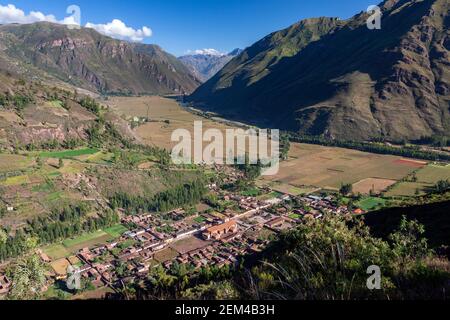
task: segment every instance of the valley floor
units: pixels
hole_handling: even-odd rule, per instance
[[[353,185],[354,192],[364,194],[377,194],[384,193],[388,197],[408,197],[426,194],[432,186],[441,179],[450,179],[450,164],[437,164],[427,161],[407,159],[398,156],[373,154],[354,150],[291,142],[291,146],[288,160],[281,163],[281,168],[277,175],[262,178],[258,185],[269,185],[273,188],[289,193],[302,194],[320,189],[333,190],[338,190],[342,184],[349,183]],[[236,128],[234,122],[224,122],[220,119],[216,121],[202,117],[200,113],[192,112],[180,105],[175,98],[153,97],[118,97],[112,98],[106,103],[133,123],[133,118],[149,118],[152,122],[139,125],[135,128],[135,132],[142,138],[144,142],[164,148],[170,149],[176,144],[171,142],[171,133],[177,129],[187,129],[193,134],[193,121],[203,121],[204,129],[215,128],[223,132],[227,129]],[[418,180],[411,182],[411,175],[417,175]]]
[[[232,192],[213,183],[207,185],[209,201],[202,200],[192,206],[158,213],[119,208],[120,219],[116,224],[40,247],[38,253],[48,269],[46,298],[72,299],[101,297],[122,290],[126,284],[142,278],[157,266],[169,271],[174,265],[187,264],[197,270],[209,266],[234,266],[245,256],[259,254],[282,231],[289,230],[309,219],[321,219],[325,214],[358,215],[382,208],[399,205],[404,201],[430,193],[437,181],[450,178],[450,165],[443,163],[434,163],[388,155],[380,155],[346,149],[296,143],[291,143],[288,160],[282,162],[278,175],[257,178],[254,186]],[[25,151],[18,154],[0,153],[1,199],[8,209],[0,218],[1,225],[11,231],[22,227],[45,212],[51,211],[55,204],[85,201],[93,203],[93,215],[110,207],[109,197],[117,192],[134,192],[143,196],[153,195],[171,186],[195,179],[195,170],[188,168],[156,171],[152,169],[159,164],[152,156],[144,152],[130,151],[119,155],[111,150],[82,147],[73,150],[51,151]],[[204,128],[215,128],[222,130],[233,128],[231,123],[217,122],[182,108],[175,99],[158,97],[113,97],[103,102],[130,124],[135,134],[146,144],[170,150],[173,145],[170,141],[172,132],[177,129],[193,130],[193,121],[203,121]],[[243,179],[242,172],[234,168],[217,166],[203,168],[209,176],[220,177],[228,184],[234,184]],[[75,294],[64,286],[68,266],[76,267],[87,287]],[[346,197],[338,193],[343,184],[352,184],[354,195]],[[0,279],[7,280],[0,269]],[[116,167],[119,160],[125,167]]]

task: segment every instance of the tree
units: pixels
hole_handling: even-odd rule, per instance
[[[58,165],[59,169],[62,169],[64,166],[64,162],[62,158],[59,159],[59,164]]]
[[[288,158],[290,149],[290,145],[289,136],[287,135],[283,135],[281,136],[280,147],[280,159],[284,161],[286,161]]]
[[[0,228],[0,245],[1,245],[5,244],[8,238],[8,234],[4,230]]]
[[[441,180],[437,182],[435,186],[435,191],[438,193],[443,193],[449,190],[450,190],[450,182],[447,180]]]
[[[403,265],[410,261],[415,261],[423,258],[429,254],[427,240],[424,236],[425,230],[424,226],[420,224],[416,221],[408,221],[404,215],[398,229],[398,230],[389,237],[393,245],[393,251],[396,256],[401,259]]]
[[[424,227],[415,221],[409,221],[404,218],[398,230],[389,237],[390,241],[373,237],[361,218],[327,215],[322,219],[306,221],[303,225],[280,235],[280,239],[272,244],[266,252],[266,260],[252,269],[250,275],[242,275],[237,285],[243,288],[243,292],[254,299],[304,299],[308,300],[363,299],[434,299],[430,297],[441,297],[443,288],[447,286],[449,274],[445,266],[437,269],[431,261],[438,259],[428,247],[424,234]],[[367,290],[367,268],[374,265],[380,267],[383,274],[381,281],[382,290]]]
[[[193,288],[190,288],[182,292],[181,295],[182,299],[197,300],[239,300],[240,296],[238,291],[231,281],[225,281],[223,282],[213,282],[206,284],[199,285]]]
[[[37,156],[36,160],[36,164],[38,169],[41,169],[43,165],[43,161],[41,157],[42,156]]]
[[[45,267],[40,258],[37,254],[32,251],[37,247],[38,239],[34,238],[27,238],[24,244],[27,252],[22,258],[18,260],[17,264],[14,269],[12,283],[12,288],[8,297],[14,300],[27,300],[39,298],[42,288],[44,287],[46,281],[45,272]]]
[[[349,194],[353,191],[353,187],[352,184],[342,184],[339,192],[340,192],[341,195],[345,196]]]

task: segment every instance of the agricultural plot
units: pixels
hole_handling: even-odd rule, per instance
[[[184,129],[189,130],[193,139],[194,127],[194,121],[202,121],[203,125],[203,131],[210,129],[219,129],[224,135],[226,129],[231,129],[234,127],[196,115],[181,107],[175,100],[167,98],[155,96],[145,96],[143,97],[114,97],[109,99],[106,103],[117,113],[131,121],[134,117],[145,118],[148,116],[150,122],[146,123],[135,128],[136,134],[146,143],[170,150],[179,142],[171,142],[171,136],[174,131],[178,129]],[[204,147],[208,144],[204,142]]]
[[[58,260],[63,258],[67,258],[71,253],[61,244],[53,244],[42,249],[44,253],[48,256],[53,260]]]
[[[103,244],[113,239],[113,237],[104,231],[99,231],[92,233],[85,234],[76,238],[63,241],[63,245],[71,252],[77,252],[81,249],[87,247],[91,247],[97,245]]]
[[[450,166],[448,165],[446,166],[430,165],[418,171],[417,174],[418,181],[422,183],[433,184],[434,184],[440,180],[450,180]]]
[[[86,155],[92,155],[98,153],[99,151],[98,149],[90,148],[86,148],[84,149],[69,150],[63,151],[47,152],[43,152],[39,153],[40,156],[44,158],[55,158],[60,159],[73,158]]]
[[[428,186],[421,183],[406,182],[402,182],[394,186],[387,192],[385,194],[386,197],[408,197],[424,195],[427,193],[424,191],[427,187]]]
[[[263,201],[264,201],[276,198],[282,195],[282,193],[275,191],[274,191],[267,194],[263,194],[263,195],[257,197],[258,200]]]
[[[413,196],[422,195],[432,190],[435,184],[440,180],[450,180],[450,166],[429,165],[417,171],[416,176],[418,181],[409,181],[401,182],[392,187],[385,195],[389,197],[409,197]]]
[[[205,220],[206,219],[200,216],[196,218],[195,217],[194,221],[199,224],[203,223]]]
[[[282,183],[276,183],[271,186],[271,189],[283,194],[288,194],[294,196],[309,194],[319,190],[317,189],[319,188],[303,186],[300,187],[288,184]]]
[[[83,172],[89,165],[78,161],[65,159],[64,161],[64,165],[62,168],[58,169],[57,173],[61,175],[62,174],[75,174]]]
[[[396,180],[384,179],[371,178],[367,178],[360,181],[354,184],[353,185],[353,192],[356,193],[364,194],[368,194],[372,192],[376,194],[379,194],[384,191],[388,188],[393,185],[397,182]]]
[[[24,156],[20,155],[6,154],[0,154],[0,173],[9,172],[13,171],[18,170],[26,169],[30,167],[34,164],[34,160],[31,158]]]
[[[67,275],[67,270],[70,265],[70,263],[66,258],[62,258],[62,259],[57,260],[50,263],[51,268],[53,269],[58,276],[63,276]]]
[[[120,224],[106,229],[104,231],[112,237],[115,238],[119,238],[124,233],[129,230],[126,227]]]
[[[412,172],[418,169],[406,163],[400,162],[401,158],[397,156],[372,154],[348,149],[326,147],[317,145],[297,144],[291,144],[290,160],[281,163],[278,175],[263,177],[265,181],[279,182],[291,185],[302,185],[313,186],[327,189],[338,190],[342,183],[349,183],[353,184],[365,179],[370,178],[385,180],[400,180]]]
[[[9,177],[5,180],[1,182],[1,185],[8,187],[9,186],[14,186],[26,184],[29,184],[30,182],[28,175],[18,175],[20,176]]]
[[[27,221],[41,215],[46,214],[56,207],[62,206],[75,200],[83,199],[84,195],[80,191],[73,188],[68,188],[64,176],[80,173],[93,164],[84,163],[78,160],[66,159],[63,160],[63,166],[59,168],[59,160],[56,158],[45,158],[40,167],[36,165],[37,152],[31,152],[26,155],[18,155],[0,154],[0,187],[2,187],[1,199],[13,207],[15,211],[9,212],[0,218],[0,223],[4,226],[15,228],[22,225]],[[74,155],[88,151],[73,150],[71,154],[67,152],[47,153],[47,156],[61,156]]]
[[[84,161],[91,163],[100,164],[106,164],[110,163],[110,162],[113,157],[113,153],[99,152],[96,153],[87,155],[84,155],[76,158],[79,160]]]
[[[176,257],[178,256],[178,252],[174,249],[169,247],[158,252],[154,255],[154,260],[155,260],[160,263],[163,263],[167,261],[172,260]]]
[[[371,154],[354,150],[293,143],[291,145],[290,160],[281,163],[279,174],[273,176],[263,177],[264,182],[277,182],[278,187],[273,190],[294,195],[306,194],[315,191],[319,188],[337,190],[342,183],[360,184],[355,187],[363,193],[369,193],[371,189],[380,192],[426,164],[423,162],[405,159],[396,156]],[[137,127],[135,131],[144,142],[171,150],[176,143],[171,141],[171,136],[173,131],[180,128],[193,132],[193,122],[197,120],[203,121],[203,129],[215,128],[222,130],[233,127],[224,124],[202,118],[180,107],[175,100],[159,97],[114,97],[107,102],[112,109],[128,119],[149,117],[150,122]],[[312,186],[306,188],[301,186]]]
[[[365,211],[370,211],[380,207],[384,206],[386,202],[387,201],[381,198],[371,197],[370,197],[368,198],[363,199],[356,203],[356,207],[357,206]]]
[[[49,106],[57,108],[62,108],[63,104],[63,102],[59,100],[52,100],[54,101],[50,101],[49,104],[48,102]]]

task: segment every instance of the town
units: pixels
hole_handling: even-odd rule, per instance
[[[141,213],[137,215],[129,215],[121,208],[121,224],[129,231],[124,231],[119,238],[102,245],[82,248],[76,255],[53,261],[43,250],[37,250],[41,260],[50,266],[48,274],[48,287],[57,281],[64,281],[75,274],[67,274],[70,266],[92,290],[106,287],[117,290],[125,284],[145,277],[153,267],[160,266],[169,271],[174,264],[187,265],[196,270],[213,265],[218,267],[239,265],[242,257],[256,254],[262,251],[279,233],[293,228],[307,219],[319,219],[325,214],[351,214],[347,206],[337,206],[333,196],[326,197],[313,195],[295,196],[278,193],[266,188],[262,192],[261,197],[243,196],[233,192],[224,190],[212,183],[208,187],[215,200],[225,205],[221,213],[210,209],[197,212],[189,212],[181,208],[164,213]],[[11,280],[4,275],[0,275],[0,294],[7,294],[11,286]],[[353,213],[362,213],[359,209]]]

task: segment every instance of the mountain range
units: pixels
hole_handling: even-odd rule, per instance
[[[230,62],[212,78],[196,90],[188,99],[197,107],[215,112],[227,117],[269,127],[289,130],[311,135],[322,135],[330,138],[364,140],[381,138],[396,141],[403,139],[417,139],[437,134],[448,134],[450,130],[450,114],[449,110],[450,92],[450,29],[449,2],[445,0],[388,0],[379,5],[382,11],[381,30],[367,28],[368,13],[362,12],[345,21],[335,18],[317,18],[304,20],[288,28],[269,35],[248,48]]]
[[[195,76],[204,82],[208,80],[214,76],[218,72],[230,61],[235,57],[242,53],[243,49],[236,49],[227,54],[215,53],[210,53],[208,52],[181,56],[179,59],[182,62],[188,67]]]
[[[195,77],[184,64],[175,57],[163,51],[159,46],[126,42],[110,38],[102,35],[93,29],[86,28],[70,29],[63,25],[44,22],[31,24],[12,24],[0,26],[0,67],[36,79],[56,79],[89,90],[105,94],[183,94],[190,93],[200,84],[200,80]]]
[[[187,98],[195,107],[220,114],[224,117],[268,127],[337,139],[398,141],[406,139],[413,140],[434,135],[450,135],[450,58],[449,3],[445,0],[387,0],[379,5],[383,14],[380,31],[367,28],[368,13],[362,12],[347,20],[325,17],[305,19],[283,30],[272,33],[244,50],[237,49],[228,54],[196,54],[177,58],[155,45],[132,43],[113,39],[88,28],[71,29],[66,26],[44,22],[29,24],[0,25],[0,69],[5,75],[14,74],[14,78],[63,84],[107,95],[172,94],[192,94]]]

